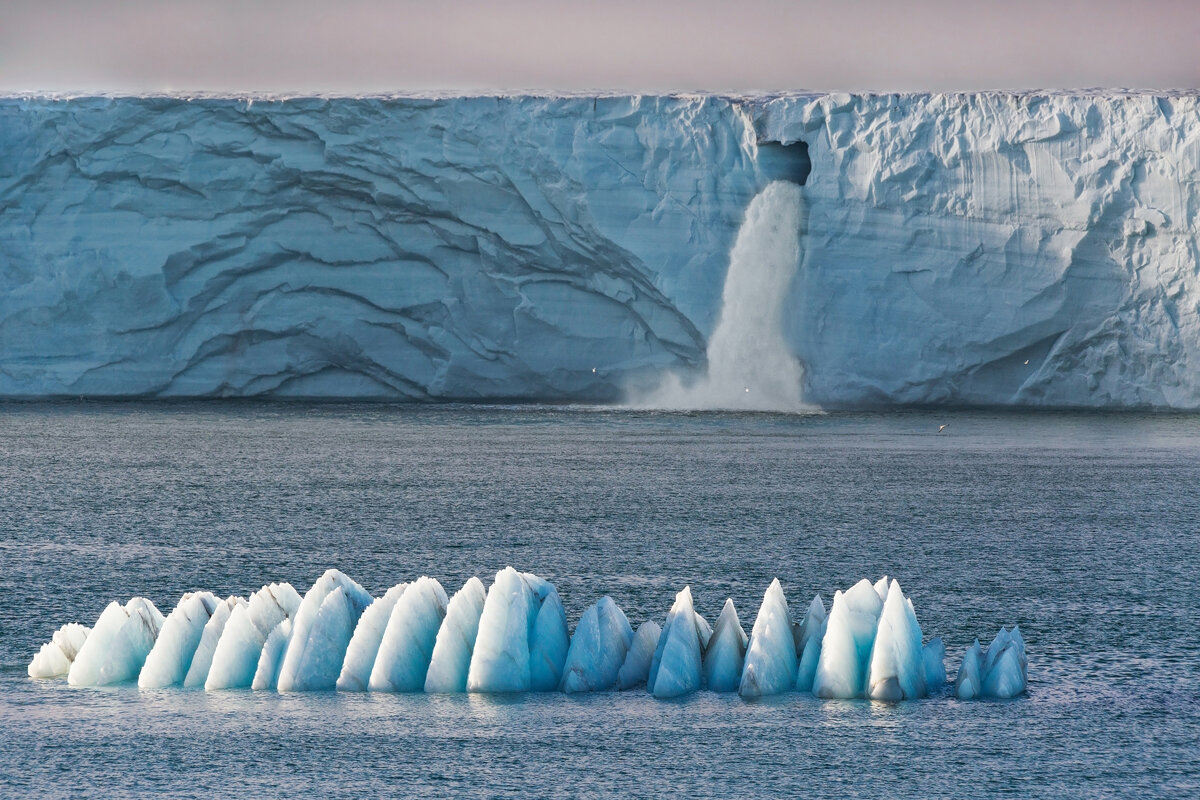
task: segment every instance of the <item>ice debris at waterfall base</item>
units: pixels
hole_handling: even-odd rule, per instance
[[[898,702],[942,694],[964,700],[1014,698],[1026,692],[1028,663],[1021,629],[1002,629],[985,651],[976,640],[967,651],[952,687],[947,686],[944,643],[937,636],[926,642],[913,603],[896,580],[863,581],[835,594],[829,609],[817,594],[797,623],[793,621],[782,584],[770,582],[748,636],[732,600],[726,599],[714,627],[696,610],[690,586],[680,590],[663,621],[646,620],[635,629],[614,599],[606,595],[583,612],[572,635],[557,588],[543,578],[508,567],[497,573],[490,589],[473,576],[450,598],[437,580],[427,577],[395,585],[377,599],[339,570],[329,570],[301,597],[289,583],[271,583],[247,597],[219,598],[208,592],[187,592],[165,618],[147,598],[135,597],[124,605],[111,602],[90,629],[74,622],[60,627],[28,664],[31,679],[66,678],[72,687],[137,683],[142,689],[189,688],[291,692],[321,690],[434,693],[559,691],[569,693],[642,689],[659,699],[682,697],[697,691],[736,692],[749,700],[797,691],[828,699]]]

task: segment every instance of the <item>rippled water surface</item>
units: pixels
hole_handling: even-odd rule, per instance
[[[1193,797],[1200,793],[1200,581],[1200,418],[1183,416],[945,413],[770,415],[681,415],[578,409],[299,405],[17,405],[0,405],[0,788],[3,795],[341,796],[884,796]],[[727,595],[734,598],[748,631],[767,583],[778,575],[797,614],[810,598],[885,573],[899,578],[927,633],[947,640],[951,676],[969,642],[1019,622],[1029,643],[1029,697],[1011,702],[960,703],[943,696],[904,705],[820,701],[796,694],[758,703],[707,693],[663,703],[638,691],[587,696],[454,697],[75,689],[25,678],[27,661],[61,622],[92,622],[108,601],[145,593],[166,613],[188,588],[245,594],[269,580],[290,580],[302,592],[326,567],[338,566],[375,593],[421,574],[436,576],[452,592],[471,574],[485,579],[510,562],[556,582],[572,621],[601,594],[611,594],[635,623],[664,616],[676,590],[690,583],[700,612],[713,620]]]

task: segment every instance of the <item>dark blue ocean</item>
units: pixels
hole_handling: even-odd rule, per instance
[[[1200,416],[954,412],[840,413],[805,416],[659,413],[577,408],[263,404],[9,404],[0,406],[0,789],[5,797],[600,797],[1196,797],[1200,786]],[[144,593],[166,614],[187,589],[246,595],[268,581],[290,581],[302,592],[328,567],[339,567],[375,593],[424,573],[453,591],[471,574],[486,580],[509,563],[556,583],[571,622],[600,595],[610,594],[634,622],[663,618],[677,590],[690,584],[700,612],[713,621],[726,597],[733,597],[748,631],[770,578],[779,577],[797,617],[811,597],[887,573],[912,597],[926,635],[945,638],[951,677],[966,646],[1018,622],[1029,644],[1029,695],[1015,701],[962,703],[945,696],[900,705],[823,701],[795,694],[757,703],[708,692],[665,703],[638,691],[578,696],[459,697],[78,689],[25,677],[27,662],[58,625],[72,620],[91,625],[106,603]]]

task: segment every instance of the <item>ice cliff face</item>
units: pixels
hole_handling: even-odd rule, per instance
[[[226,99],[144,98],[0,98],[0,396],[308,396],[472,399],[613,400],[669,370],[700,370],[718,318],[731,247],[753,196],[774,179],[801,181],[808,216],[797,270],[783,309],[784,337],[803,366],[804,401],[827,405],[915,403],[1200,407],[1200,301],[1196,174],[1200,156],[1200,112],[1195,95],[884,95],[886,96]]]

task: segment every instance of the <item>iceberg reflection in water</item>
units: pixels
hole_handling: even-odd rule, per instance
[[[396,585],[377,599],[339,570],[328,570],[302,598],[289,583],[270,584],[246,598],[222,600],[207,592],[186,593],[166,618],[146,597],[109,605],[91,629],[72,623],[59,628],[28,665],[30,678],[66,678],[71,686],[106,686],[137,681],[142,688],[191,687],[293,691],[325,690],[446,693],[552,691],[569,693],[632,689],[643,685],[654,697],[671,699],[700,690],[735,692],[748,699],[799,691],[830,699],[913,700],[948,692],[942,639],[925,642],[914,606],[896,580],[862,581],[835,595],[828,613],[820,596],[813,597],[800,623],[792,623],[785,592],[777,579],[769,585],[748,637],[731,600],[726,601],[714,628],[695,610],[689,586],[679,592],[662,626],[649,620],[634,630],[622,609],[607,595],[585,610],[572,637],[556,587],[540,577],[508,567],[498,572],[490,590],[473,577],[450,599],[438,581],[428,577]],[[1003,628],[985,652],[977,640],[967,651],[954,683],[952,694],[960,700],[1016,697],[1026,692],[1028,663],[1022,633]]]

